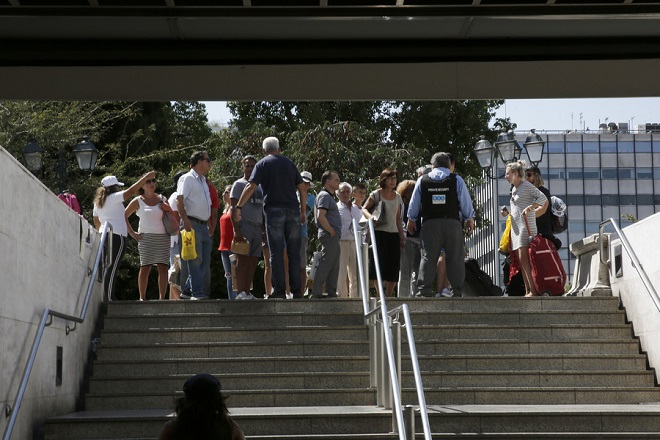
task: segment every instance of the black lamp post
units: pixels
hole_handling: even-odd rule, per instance
[[[503,163],[507,164],[520,159],[522,150],[515,138],[513,130],[506,132],[500,133],[495,143],[495,147],[482,135],[474,148],[474,152],[481,167],[485,172],[487,177],[491,179],[501,178],[504,176],[493,177],[491,173],[496,161],[496,156],[499,155]],[[530,163],[535,167],[542,161],[544,145],[545,143],[540,135],[538,135],[533,128],[528,135],[524,144]]]
[[[94,144],[85,137],[82,142],[78,143],[73,151],[78,163],[79,168],[84,171],[94,171],[99,153]],[[40,175],[43,167],[43,151],[35,141],[31,140],[23,149],[23,155],[28,169],[35,175]],[[59,189],[60,193],[64,191],[67,179],[67,164],[64,149],[59,151],[59,157],[56,168],[56,174],[58,179]]]
[[[43,164],[43,151],[35,141],[31,140],[23,149],[23,154],[27,167],[33,174],[37,175],[42,170]]]

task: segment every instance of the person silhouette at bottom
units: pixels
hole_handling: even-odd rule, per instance
[[[165,424],[159,436],[159,440],[245,440],[245,436],[241,429],[231,418],[221,392],[221,385],[217,378],[209,374],[197,374],[186,381],[183,387],[184,397],[177,400],[175,412],[177,417]]]

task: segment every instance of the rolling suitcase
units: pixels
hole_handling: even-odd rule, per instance
[[[564,287],[567,279],[565,271],[556,247],[551,241],[539,234],[534,237],[530,236],[529,255],[532,277],[534,284],[539,295],[546,295],[559,296],[565,293]],[[524,217],[528,231],[530,231],[526,216]]]

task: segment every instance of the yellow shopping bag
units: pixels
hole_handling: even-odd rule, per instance
[[[511,217],[510,215],[507,217],[505,230],[501,238],[499,248],[499,252],[504,255],[508,255],[510,251],[510,244],[511,222]]]
[[[195,239],[195,235],[194,230],[186,231],[184,228],[181,232],[182,243],[181,256],[182,260],[192,260],[197,258]]]

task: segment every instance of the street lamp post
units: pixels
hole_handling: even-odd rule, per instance
[[[505,165],[520,159],[522,150],[515,138],[513,131],[511,130],[499,134],[494,147],[482,134],[479,141],[475,144],[474,153],[481,167],[484,171],[488,179],[498,179],[505,176],[493,177],[492,174],[493,167],[496,166],[496,157],[499,156]],[[532,129],[528,135],[524,144],[525,149],[530,162],[533,166],[537,166],[542,160],[544,147],[545,143],[542,137]]]
[[[85,137],[73,150],[75,156],[80,169],[84,171],[94,171],[99,153],[94,144]],[[43,151],[35,141],[31,140],[23,149],[23,155],[28,169],[34,174],[40,177],[43,166]],[[56,168],[56,172],[60,194],[64,191],[67,180],[67,162],[64,149],[59,151],[59,157]]]

